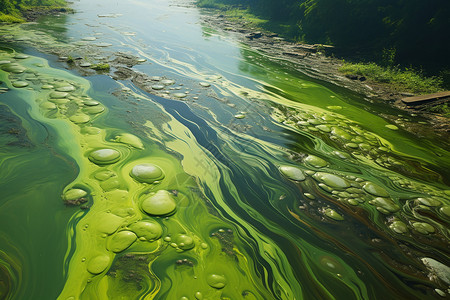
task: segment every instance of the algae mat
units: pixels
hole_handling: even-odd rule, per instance
[[[87,20],[91,32],[75,22],[82,35],[67,44],[64,30],[53,37],[44,31],[58,23],[2,27],[0,32],[12,48],[2,48],[0,54],[0,185],[2,192],[0,207],[0,298],[16,299],[421,299],[448,296],[448,223],[449,219],[448,150],[430,137],[418,139],[402,130],[410,123],[407,116],[399,116],[395,125],[380,117],[381,108],[359,102],[359,96],[303,76],[292,67],[238,44],[236,61],[221,53],[221,49],[204,47],[200,40],[213,40],[221,46],[231,48],[218,33],[203,27],[208,36],[197,38],[198,49],[186,48],[185,37],[169,38],[180,30],[162,22],[164,31],[159,31],[155,21],[153,32],[162,41],[136,40],[145,37],[146,27],[123,33],[122,19],[118,14],[95,16],[103,21],[94,25],[89,4],[86,16],[77,13],[72,20]],[[69,61],[56,63],[53,57],[37,54],[34,49],[71,56],[83,54],[82,63],[110,62],[113,67],[103,76],[75,62],[75,71],[62,70],[71,66]],[[148,14],[162,14],[156,20],[176,17],[178,27],[189,8],[182,8],[177,15],[160,0],[158,10],[149,10]],[[130,62],[143,64],[130,67],[127,74],[140,74],[136,80],[112,80],[119,68]],[[31,47],[19,52],[17,45]],[[198,30],[192,21],[187,29]],[[133,54],[116,55],[125,49]]]

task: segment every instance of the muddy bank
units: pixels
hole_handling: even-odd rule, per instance
[[[432,131],[442,136],[450,137],[450,119],[438,113],[431,113],[430,108],[448,101],[448,99],[420,105],[408,106],[400,100],[405,97],[414,96],[413,94],[397,90],[391,86],[360,76],[345,76],[338,70],[345,64],[342,60],[325,54],[333,51],[332,46],[300,44],[288,41],[274,33],[255,28],[248,22],[243,19],[236,20],[224,15],[219,11],[208,9],[203,9],[202,20],[208,26],[221,31],[225,31],[252,48],[265,54],[271,59],[280,63],[287,62],[294,65],[297,70],[313,78],[325,81],[351,90],[364,95],[367,101],[381,101],[405,111],[413,117],[418,115],[425,118],[431,125],[422,126],[404,127],[404,129],[420,136],[426,136]],[[391,116],[382,116],[392,121],[396,120]]]

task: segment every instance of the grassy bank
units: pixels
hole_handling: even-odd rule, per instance
[[[5,0],[1,0],[0,7],[0,22],[13,23],[20,23],[26,21],[23,15],[23,12],[32,10],[47,11],[63,8],[67,8],[67,2],[64,0]]]
[[[346,75],[356,75],[363,76],[374,81],[387,84],[395,90],[409,92],[416,94],[424,94],[437,92],[443,90],[442,86],[443,82],[441,77],[426,77],[421,72],[411,69],[401,69],[398,67],[385,67],[378,65],[375,63],[345,63],[340,69],[339,71]]]
[[[388,85],[391,89],[403,92],[408,92],[416,94],[424,94],[437,92],[443,90],[443,79],[439,76],[425,76],[422,72],[409,68],[393,67],[396,54],[394,49],[384,49],[382,57],[382,62],[378,64],[374,62],[364,63],[346,63],[339,71],[346,75],[356,75],[363,76],[374,81]],[[292,41],[298,41],[302,39],[298,36],[298,28],[293,24],[284,23],[265,19],[254,13],[247,7],[235,4],[235,0],[222,0],[220,3],[215,0],[200,0],[196,3],[199,7],[216,9],[220,10],[222,14],[226,15],[229,20],[241,23],[245,21],[247,26],[256,30],[265,30],[276,33],[285,38]],[[380,64],[386,65],[386,61],[390,67],[385,67]]]

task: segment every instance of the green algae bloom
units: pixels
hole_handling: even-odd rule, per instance
[[[152,183],[156,181],[161,180],[165,177],[164,173],[161,168],[156,165],[150,163],[146,163],[144,164],[140,164],[133,167],[130,174],[134,179],[140,182],[147,183]]]
[[[116,150],[112,149],[100,149],[92,151],[89,155],[89,160],[98,165],[112,164],[120,160],[121,155],[119,154],[121,153]]]
[[[280,168],[279,168],[281,173],[288,178],[295,181],[302,181],[306,178],[302,170],[298,168],[290,166],[280,166]]]
[[[171,195],[168,191],[164,190],[160,190],[144,198],[141,203],[141,207],[143,211],[150,215],[157,216],[163,216],[172,214],[176,208],[176,203]]]

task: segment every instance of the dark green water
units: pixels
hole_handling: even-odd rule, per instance
[[[413,117],[327,83],[308,78],[288,62],[277,62],[237,42],[232,36],[203,26],[199,10],[182,1],[82,1],[73,4],[77,14],[43,18],[36,24],[0,27],[0,80],[5,91],[0,94],[0,299],[429,299],[446,297],[449,282],[448,233],[450,190],[448,183],[450,162],[448,142],[431,135],[420,138],[403,130],[403,126],[427,127]],[[132,69],[156,78],[148,85],[160,85],[169,78],[158,95],[147,94],[128,80],[115,80],[90,70],[67,70],[68,65],[49,53],[57,52],[95,64],[122,51],[146,59]]]

